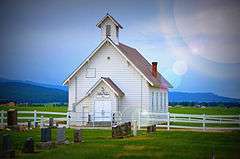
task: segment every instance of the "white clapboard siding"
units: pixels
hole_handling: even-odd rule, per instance
[[[84,97],[89,89],[102,77],[110,77],[113,81],[126,95],[122,98],[121,105],[120,109],[124,111],[126,109],[134,111],[141,109],[141,101],[142,103],[142,109],[147,109],[149,105],[149,92],[148,83],[141,76],[120,54],[111,44],[106,43],[98,51],[89,61],[88,63],[84,65],[70,81],[69,86],[69,110],[72,110],[72,103],[74,103],[75,97],[74,89],[76,82],[73,80],[77,79],[77,99],[78,101]],[[96,68],[96,78],[85,78],[87,68]],[[110,60],[106,59],[110,56]],[[140,95],[142,90],[142,96]]]

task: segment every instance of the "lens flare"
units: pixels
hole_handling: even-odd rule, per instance
[[[187,72],[188,68],[187,64],[185,63],[187,62],[181,61],[177,61],[173,64],[172,68],[173,72],[177,75],[181,75],[180,76],[185,74]]]

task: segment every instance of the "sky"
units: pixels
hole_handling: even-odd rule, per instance
[[[1,0],[0,7],[0,77],[21,80],[28,80],[36,82],[51,84],[61,84],[64,80],[96,47],[101,42],[100,31],[96,26],[97,22],[107,13],[111,14],[123,27],[119,34],[120,42],[124,43],[135,48],[145,56],[149,62],[158,61],[158,69],[163,75],[174,87],[171,91],[198,92],[211,92],[220,95],[231,97],[240,98],[240,18],[240,1],[235,0],[164,0],[158,1],[150,0],[146,1],[134,0],[130,1],[124,0],[119,1],[63,0],[43,0],[39,1],[27,0]]]

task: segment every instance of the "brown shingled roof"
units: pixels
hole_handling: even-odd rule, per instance
[[[106,82],[110,85],[112,89],[116,91],[116,92],[119,96],[123,96],[124,94],[122,90],[109,78],[104,77],[100,77],[104,80],[106,81],[104,82]]]
[[[151,66],[152,67],[150,63],[134,48],[133,48],[121,43],[118,44],[120,45],[116,45],[121,51],[135,66],[136,67],[152,82],[154,86],[161,87],[166,87],[166,88],[170,87],[170,88],[172,87],[170,83],[158,72],[156,79],[152,74],[151,70]]]

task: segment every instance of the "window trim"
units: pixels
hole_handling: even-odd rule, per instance
[[[96,68],[87,68],[86,71],[85,78],[96,78]],[[94,76],[88,76],[88,70],[94,70]]]

